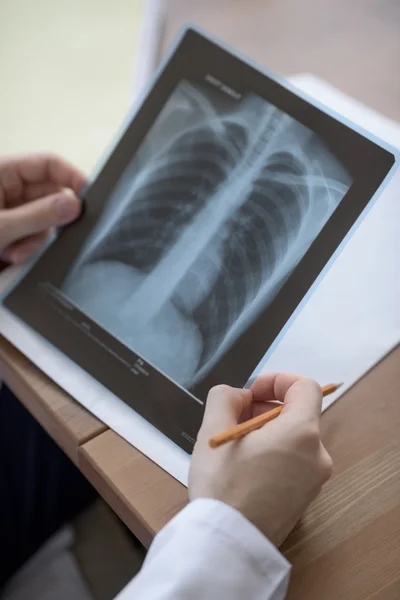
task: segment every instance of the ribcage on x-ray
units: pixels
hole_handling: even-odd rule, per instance
[[[143,178],[143,183],[136,189],[133,197],[109,233],[103,238],[96,251],[91,254],[90,260],[115,260],[129,264],[148,273],[179,237],[183,229],[204,205],[220,184],[224,182],[238,160],[246,142],[246,132],[234,123],[228,123],[224,133],[224,138],[219,140],[215,131],[208,127],[197,127],[182,134],[151,166],[148,175]]]
[[[122,308],[129,330],[129,315],[140,315],[142,323],[151,322],[167,306],[173,306],[187,322],[192,322],[201,336],[202,348],[191,371],[194,375],[189,382],[174,371],[174,377],[183,384],[190,384],[206,372],[224,351],[274,296],[344,196],[350,184],[349,176],[322,142],[306,128],[260,98],[249,96],[234,111],[222,116],[217,114],[204,116],[171,139],[158,153],[144,163],[129,184],[121,187],[113,212],[88,245],[70,278],[76,277],[82,267],[103,263],[125,263],[141,274]]]
[[[231,221],[229,235],[226,236],[222,252],[222,267],[215,283],[207,298],[196,308],[195,318],[201,325],[205,342],[202,361],[206,361],[223,340],[225,334],[243,311],[255,298],[265,282],[269,280],[289,250],[291,242],[300,228],[304,214],[308,207],[307,197],[303,195],[283,182],[271,180],[270,176],[275,172],[287,172],[299,177],[305,176],[304,166],[285,153],[278,153],[270,166],[265,168],[260,178],[255,183],[246,203],[236,212]]]

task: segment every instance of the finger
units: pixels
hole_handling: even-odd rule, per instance
[[[284,403],[283,414],[290,415],[297,419],[308,420],[319,419],[320,417],[322,402],[322,391],[319,385],[311,379],[294,374],[280,373],[260,375],[255,381],[251,387],[255,401],[263,401],[278,400]]]
[[[272,373],[270,374],[262,374],[257,377],[251,387],[254,397],[254,401],[259,402],[272,401],[277,400],[283,403],[287,392],[292,385],[303,377],[297,374],[285,373]]]
[[[49,236],[51,230],[45,232],[33,235],[11,245],[4,250],[0,257],[1,260],[14,264],[21,264],[36,252]]]
[[[16,167],[1,159],[0,164],[0,206],[12,205],[18,202],[19,199],[23,196],[24,184]]]
[[[251,404],[253,396],[251,391],[229,387],[224,385],[213,387],[208,395],[203,422],[200,432],[208,437],[221,432],[234,426],[238,423],[242,414]]]
[[[259,375],[251,386],[251,390],[253,394],[253,402],[241,420],[246,420],[255,417],[276,407],[276,402],[283,402],[287,391],[294,382],[298,380],[301,376],[295,374],[279,373],[272,373]]]
[[[63,189],[59,186],[50,182],[42,182],[38,183],[26,184],[23,188],[20,194],[12,196],[8,194],[5,206],[8,208],[12,208],[37,199],[63,191]]]
[[[57,193],[62,192],[62,188],[58,185],[54,183],[50,182],[41,182],[39,183],[32,183],[25,186],[22,203],[29,202]]]
[[[282,416],[290,417],[298,422],[315,422],[319,424],[321,413],[323,396],[321,387],[313,380],[305,377],[298,380],[292,384],[286,393],[284,400],[284,407],[282,412]]]
[[[72,193],[61,192],[20,206],[16,208],[1,211],[0,216],[0,248],[5,248],[15,242],[27,237],[47,230],[52,227],[64,225],[74,220],[79,216],[81,209],[80,200]]]
[[[85,176],[81,171],[57,155],[51,154],[39,154],[32,157],[28,157],[20,162],[20,172],[23,179],[26,183],[37,183],[41,181],[49,181],[61,187],[70,188],[78,194],[85,182]]]
[[[52,154],[34,154],[32,155],[14,157],[0,161],[0,173],[2,173],[0,180],[4,177],[11,177],[10,173],[16,174],[18,179],[24,184],[39,183],[48,181],[55,184],[60,187],[70,188],[78,194],[85,182],[85,176],[81,171],[63,159],[56,155]],[[15,174],[13,177],[15,183]]]
[[[263,401],[261,402],[257,401],[253,401],[249,407],[243,412],[239,422],[243,422],[250,419],[270,411],[277,407],[283,404],[277,401]]]

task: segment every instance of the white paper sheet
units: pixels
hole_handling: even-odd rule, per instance
[[[400,255],[400,174],[398,172],[359,228],[301,313],[294,322],[266,364],[264,370],[292,370],[312,376],[322,384],[334,381],[344,381],[346,390],[392,348],[400,341],[400,285],[396,269],[396,261]],[[0,332],[32,361],[38,367],[96,416],[182,483],[186,484],[190,457],[74,363],[59,352],[2,307],[0,307]],[[387,141],[400,148],[400,127],[310,76],[296,78],[296,84],[308,93]],[[18,269],[10,269],[0,275],[0,291],[5,289],[18,273]],[[329,403],[336,399],[333,395],[328,399]]]

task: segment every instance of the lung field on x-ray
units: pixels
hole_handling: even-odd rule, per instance
[[[83,311],[116,337],[178,383],[189,388],[206,376],[238,337],[270,303],[338,205],[351,185],[350,175],[316,134],[260,97],[249,94],[234,102],[210,88],[183,81],[176,89],[118,183],[105,208],[99,221],[64,283],[63,290]]]

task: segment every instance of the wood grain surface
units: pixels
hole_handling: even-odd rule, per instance
[[[323,440],[334,460],[334,475],[295,531],[288,539],[283,549],[287,558],[294,566],[288,600],[323,598],[327,600],[342,598],[347,600],[386,599],[386,585],[397,586],[398,598],[400,598],[400,446],[399,442],[400,420],[400,348],[397,348],[322,416]]]
[[[78,446],[105,431],[107,427],[82,407],[38,369],[23,355],[4,338],[0,335],[0,365],[1,377],[29,411],[72,460],[77,464],[78,458]]]
[[[108,430],[82,446],[79,450],[80,459],[79,464],[80,468],[94,486],[141,542],[148,547],[153,537],[187,502],[187,489],[145,456],[112,431]]]
[[[282,549],[294,566],[288,600],[399,600],[400,592],[400,348],[397,348],[323,415],[323,437],[335,463],[335,474]],[[396,0],[301,0],[240,1],[236,0],[169,0],[162,49],[166,46],[185,22],[197,23],[279,74],[288,75],[300,72],[313,73],[387,116],[400,120],[400,3]],[[130,528],[147,544],[152,536],[185,502],[185,490],[147,459],[109,430],[80,448],[81,467]]]

